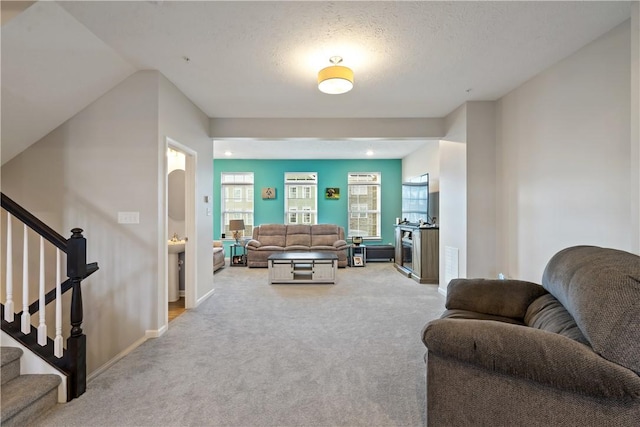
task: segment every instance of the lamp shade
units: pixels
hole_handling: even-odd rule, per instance
[[[339,57],[332,57],[330,61],[334,64],[319,71],[318,76],[318,87],[321,92],[329,94],[342,94],[348,92],[353,88],[354,74],[350,68],[343,66],[337,64],[343,60]]]
[[[244,222],[243,220],[230,220],[229,225],[229,229],[232,231],[237,231],[244,230],[245,227]]]

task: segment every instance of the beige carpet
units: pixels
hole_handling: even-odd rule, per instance
[[[44,426],[419,426],[425,425],[425,384],[424,347],[420,340],[420,331],[426,322],[439,316],[444,309],[444,299],[435,285],[420,285],[397,272],[391,263],[369,263],[366,267],[339,269],[337,285],[267,285],[267,269],[227,267],[214,275],[215,294],[196,309],[186,312],[171,323],[169,331],[160,338],[148,341],[88,384],[88,390],[82,397],[51,411],[36,424]]]

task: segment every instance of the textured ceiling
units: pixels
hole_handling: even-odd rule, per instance
[[[73,2],[38,2],[2,26],[2,109],[3,163],[6,141],[34,142],[131,73],[143,69],[159,70],[210,117],[283,118],[350,118],[443,117],[467,100],[495,100],[627,19],[630,14],[630,2],[328,2],[312,1],[266,2],[77,1]],[[332,55],[340,55],[355,74],[355,89],[345,95],[331,96],[317,91],[316,75]]]

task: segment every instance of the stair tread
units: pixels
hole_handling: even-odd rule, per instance
[[[1,347],[0,349],[1,357],[0,366],[4,366],[20,358],[23,353],[22,349],[14,347]]]
[[[4,384],[1,391],[1,416],[2,420],[7,420],[55,388],[60,384],[61,380],[59,376],[52,374],[30,374],[26,375],[22,375]]]

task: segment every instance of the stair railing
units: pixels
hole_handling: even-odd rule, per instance
[[[1,207],[6,211],[7,217],[6,239],[5,298],[4,304],[0,304],[2,312],[2,330],[24,345],[47,362],[67,375],[67,401],[84,394],[86,388],[86,337],[82,332],[83,310],[81,287],[81,281],[99,269],[97,263],[86,264],[86,240],[82,234],[83,229],[73,228],[71,238],[66,239],[4,194],[1,194]],[[22,310],[17,313],[14,301],[14,291],[13,266],[15,254],[13,250],[13,218],[23,223],[22,280]],[[29,261],[28,228],[39,234],[39,264],[38,299],[29,305]],[[55,288],[46,293],[45,272],[45,241],[56,248],[56,277]],[[71,330],[64,349],[62,331],[62,295],[71,290],[70,316]],[[48,327],[46,321],[46,306],[55,300],[55,331],[53,340],[48,335]],[[66,274],[68,279],[62,282],[61,253],[66,254]],[[39,314],[37,328],[31,324],[31,315]]]

